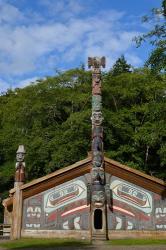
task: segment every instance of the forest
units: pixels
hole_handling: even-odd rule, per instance
[[[16,151],[19,144],[24,144],[26,149],[26,182],[37,178],[64,167],[87,157],[87,154],[91,149],[91,72],[85,69],[83,65],[78,68],[68,70],[64,72],[55,71],[55,76],[40,79],[24,88],[10,89],[0,95],[0,199],[2,200],[8,196],[8,190],[13,187],[14,181]],[[165,24],[161,23],[150,32],[148,34],[135,38],[138,46],[145,40],[149,39],[153,44],[154,48],[144,67],[140,68],[135,68],[128,64],[124,56],[120,56],[109,71],[102,71],[102,86],[104,141],[104,151],[106,156],[151,175],[166,180],[166,77],[165,72],[166,68],[165,41],[166,28]],[[2,222],[2,205],[0,205],[0,222]],[[165,16],[165,12],[161,13]]]

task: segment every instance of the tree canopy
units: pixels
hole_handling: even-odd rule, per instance
[[[115,76],[119,75],[123,73],[127,73],[131,72],[131,65],[127,63],[126,59],[125,58],[123,54],[121,57],[117,59],[110,72],[113,76]]]
[[[142,18],[142,21],[145,23],[149,22],[147,23],[153,24],[153,28],[148,32],[135,38],[135,40],[138,46],[140,46],[143,42],[148,41],[153,47],[149,57],[146,62],[145,65],[151,69],[153,73],[164,72],[165,74],[166,70],[166,0],[163,0],[160,8],[153,8],[151,12],[151,15],[147,15]]]

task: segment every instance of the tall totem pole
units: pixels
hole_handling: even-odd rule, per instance
[[[88,67],[92,69],[92,118],[91,116],[92,124],[92,163],[91,176],[90,195],[89,202],[91,206],[91,236],[92,240],[95,239],[103,239],[101,240],[107,239],[107,221],[106,214],[107,216],[106,209],[106,187],[104,165],[103,141],[103,130],[102,123],[103,119],[102,112],[102,107],[101,84],[101,67],[105,68],[105,57],[100,58],[96,57],[90,58],[89,56],[88,61]]]

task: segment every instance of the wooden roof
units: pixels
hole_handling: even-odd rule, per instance
[[[30,182],[25,184],[20,187],[23,193],[23,198],[27,198],[46,190],[56,186],[72,179],[80,176],[90,172],[91,168],[91,157],[87,158],[67,167],[63,168],[45,176],[34,180]],[[118,162],[105,157],[104,159],[105,163],[105,171],[110,174],[118,177],[122,179],[144,188],[160,195],[163,197],[166,197],[166,183],[162,180],[155,177],[150,176],[142,172],[122,164]],[[15,193],[15,187],[9,191],[11,196]],[[12,197],[7,199],[6,200],[9,205],[12,201]]]
[[[127,166],[122,164],[118,162],[105,157],[105,170],[106,172],[118,177],[122,179],[127,181],[144,188],[155,193],[159,194],[163,197],[166,197],[166,183],[162,180],[152,176],[146,174],[140,171]]]
[[[90,172],[91,166],[91,158],[89,157],[85,159],[75,163],[76,164],[71,165],[56,171],[45,176],[41,177],[23,185],[20,187],[23,193],[23,198],[26,198],[46,190],[61,184],[65,182],[85,174]],[[15,192],[15,188],[14,188],[10,190],[10,194],[12,194]]]

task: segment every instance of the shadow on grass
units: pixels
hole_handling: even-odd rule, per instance
[[[30,249],[37,248],[42,249],[58,247],[63,247],[67,246],[72,247],[76,247],[81,246],[82,248],[85,247],[89,246],[91,243],[88,241],[84,240],[66,239],[43,239],[21,238],[23,239],[10,241],[0,243],[0,247],[2,247],[8,249]]]
[[[115,240],[110,240],[106,243],[108,243],[108,245],[121,246],[119,245],[124,246],[139,245],[166,245],[166,239],[117,239]]]

